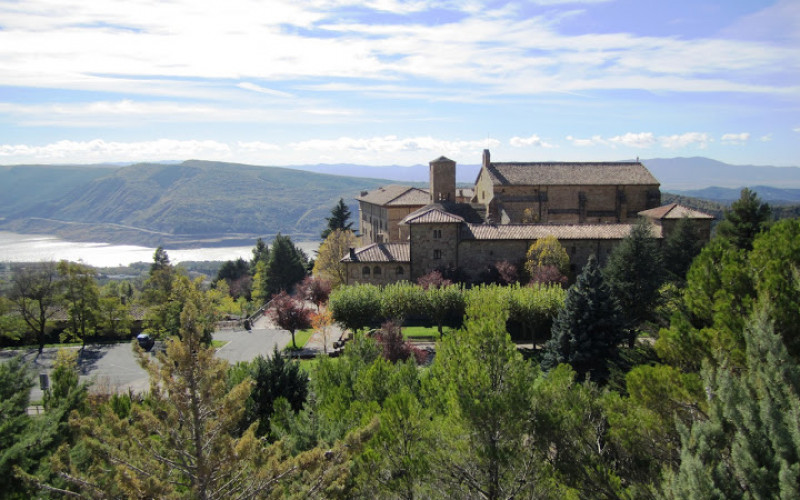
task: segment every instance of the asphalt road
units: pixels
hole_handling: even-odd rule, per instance
[[[79,355],[80,380],[92,382],[92,390],[104,392],[126,392],[130,389],[136,392],[148,390],[148,375],[138,364],[131,343],[118,344],[88,345]],[[280,350],[290,342],[291,336],[289,332],[272,328],[258,321],[252,331],[239,330],[215,332],[214,340],[228,341],[225,345],[217,351],[217,356],[232,363],[251,360],[259,355],[270,356],[275,346]],[[50,373],[56,357],[57,348],[46,348],[42,355],[37,357],[37,349],[0,352],[0,363],[20,353],[27,360],[37,377],[35,386],[31,393],[31,401],[41,401],[42,392],[39,386],[38,377],[39,373]],[[71,347],[70,350],[79,351],[78,347]]]

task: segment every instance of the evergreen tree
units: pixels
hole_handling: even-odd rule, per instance
[[[245,404],[246,408],[241,427],[243,429],[249,428],[254,422],[258,423],[257,434],[261,436],[270,434],[270,421],[273,415],[275,401],[279,398],[284,398],[294,412],[300,411],[305,403],[308,392],[308,377],[305,371],[301,370],[298,363],[287,360],[278,350],[276,344],[272,355],[268,357],[259,356],[249,363],[241,363],[229,370],[229,386],[233,387],[248,377],[253,380],[253,388]]]
[[[694,258],[698,255],[702,248],[702,243],[698,238],[698,234],[693,222],[686,217],[682,217],[676,224],[672,231],[663,242],[663,256],[664,268],[672,280],[681,283],[685,282],[686,274],[689,269]]]
[[[289,292],[306,276],[307,259],[304,253],[293,244],[289,236],[283,236],[278,232],[270,247],[269,260],[265,269],[265,291],[267,296],[271,296],[283,290]]]
[[[353,223],[349,221],[351,214],[349,209],[341,197],[337,204],[331,211],[331,217],[326,218],[327,226],[321,233],[321,239],[325,240],[331,232],[337,230],[350,231]]]
[[[551,337],[546,344],[542,367],[548,371],[561,363],[569,363],[581,379],[587,374],[594,380],[604,381],[609,375],[609,364],[614,362],[618,356],[618,345],[624,338],[623,323],[619,305],[605,282],[598,266],[596,258],[592,256],[574,285],[568,290],[564,307],[559,313],[553,325]]]
[[[64,448],[53,457],[53,468],[85,498],[266,498],[278,479],[288,472],[291,464],[282,461],[278,449],[264,447],[255,435],[255,426],[250,427],[240,438],[233,435],[244,410],[242,403],[249,395],[252,383],[249,379],[229,389],[227,382],[228,363],[214,357],[214,350],[203,343],[203,323],[210,312],[205,310],[209,305],[192,295],[181,312],[181,340],[168,341],[166,353],[157,353],[157,360],[137,349],[138,362],[149,372],[150,392],[144,403],[133,405],[129,418],[117,415],[111,406],[103,405],[98,415],[92,415],[75,421],[82,435],[81,448]]]
[[[629,346],[633,346],[639,325],[650,318],[657,298],[659,289],[665,278],[660,250],[657,241],[652,235],[652,226],[646,219],[639,219],[630,232],[613,250],[603,271],[604,277],[621,308],[628,335]]]
[[[762,309],[746,329],[747,361],[744,372],[723,367],[718,369],[707,368],[704,375],[710,408],[708,418],[696,421],[690,429],[682,428],[681,464],[677,471],[667,475],[664,487],[667,498],[694,499],[717,498],[774,498],[789,499],[800,498],[800,395],[800,367],[795,359],[788,355],[785,345],[773,328],[766,312]]]
[[[267,263],[269,260],[269,254],[270,250],[266,243],[261,239],[263,238],[258,238],[255,246],[252,250],[252,254],[253,256],[250,262],[250,269],[254,270],[258,262],[262,262]]]
[[[480,300],[472,301],[468,307],[464,328],[455,335],[446,336],[439,346],[430,378],[425,388],[434,408],[439,407],[437,426],[440,444],[431,448],[432,458],[444,491],[465,498],[506,499],[513,498],[536,498],[545,481],[541,481],[542,467],[546,461],[535,437],[526,426],[538,370],[522,359],[505,328],[508,315],[501,303],[503,299],[498,290],[488,289],[480,294]]]
[[[724,218],[717,227],[717,236],[730,240],[739,249],[750,250],[756,235],[766,228],[771,216],[771,208],[767,203],[763,203],[754,191],[744,187],[741,192],[740,199],[732,203],[730,210],[725,211]]]

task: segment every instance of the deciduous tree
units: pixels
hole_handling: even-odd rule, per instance
[[[272,321],[281,328],[287,330],[291,333],[293,347],[297,349],[295,334],[296,331],[306,329],[311,327],[311,312],[305,306],[303,302],[288,295],[285,291],[282,291],[273,297],[266,312]]]
[[[350,248],[356,248],[359,244],[359,239],[351,230],[332,230],[322,243],[319,249],[316,259],[314,263],[313,274],[329,281],[334,289],[346,283],[347,279],[345,266],[341,261],[348,253]]]
[[[99,289],[95,277],[96,271],[92,268],[83,264],[62,260],[57,267],[62,281],[63,293],[62,300],[67,313],[67,327],[62,338],[80,340],[85,348],[87,337],[94,335],[97,331],[100,296]]]
[[[52,262],[14,266],[11,281],[10,299],[30,330],[36,337],[40,356],[43,350],[50,321],[56,311],[56,307],[60,298],[61,284],[56,264]]]

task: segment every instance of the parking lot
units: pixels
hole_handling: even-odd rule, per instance
[[[91,382],[95,390],[125,392],[132,390],[137,392],[148,390],[148,375],[138,364],[131,343],[117,344],[89,344],[79,355],[80,380]],[[289,332],[270,328],[263,328],[258,323],[252,331],[240,330],[215,332],[213,339],[228,342],[217,351],[218,356],[233,363],[240,361],[249,361],[260,355],[269,356],[276,345],[280,350],[292,340]],[[26,359],[37,376],[42,373],[50,374],[58,348],[46,348],[41,356],[37,356],[38,349],[34,349],[0,352],[0,362],[20,354]],[[40,401],[43,396],[37,378],[35,386],[31,393],[31,402]],[[69,349],[80,351],[79,347],[69,347]]]

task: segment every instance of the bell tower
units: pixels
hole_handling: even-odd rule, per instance
[[[455,172],[456,162],[443,156],[429,162],[430,168],[430,186],[431,202],[434,203],[441,201],[455,201],[456,197],[456,187]]]

